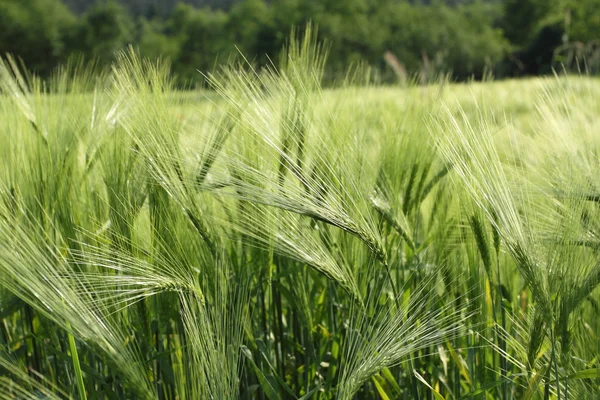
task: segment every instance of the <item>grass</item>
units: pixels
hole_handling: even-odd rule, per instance
[[[27,75],[8,58],[0,66],[0,398],[175,399],[371,399],[592,399],[600,394],[600,221],[599,148],[600,82],[590,77],[562,76],[515,81],[451,84],[444,80],[427,86],[381,87],[369,83],[366,72],[357,68],[335,88],[323,89],[320,83],[327,53],[308,33],[302,40],[292,40],[278,64],[258,70],[248,64],[230,65],[208,79],[214,90],[206,97],[173,91],[166,64],[141,59],[132,52],[123,52],[110,72],[97,74],[74,64],[61,69],[47,83]]]

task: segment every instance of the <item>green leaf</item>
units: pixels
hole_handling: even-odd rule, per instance
[[[399,394],[401,393],[401,389],[396,380],[393,376],[389,368],[386,367],[382,369],[382,371],[383,375],[387,381],[391,384],[394,390]]]
[[[241,349],[243,354],[249,361],[253,369],[266,396],[271,400],[279,400],[280,398],[278,391],[276,387],[274,387],[274,382],[266,377],[258,367],[254,361],[250,350],[246,346],[242,346]]]
[[[390,398],[387,394],[384,389],[381,385],[379,381],[376,376],[373,376],[372,379],[379,394],[382,400],[390,400]]]
[[[443,396],[432,387],[416,370],[413,370],[415,377],[430,389],[434,395],[434,397],[438,400],[445,400]]]
[[[282,387],[288,394],[294,398],[297,397],[293,391],[286,383],[277,373],[275,369],[269,360],[266,353],[266,348],[262,340],[256,340],[258,349],[263,359],[271,370],[271,373],[278,383],[278,385]]]
[[[321,389],[322,385],[319,385],[297,400],[307,400],[315,393],[320,389]]]
[[[598,368],[591,368],[593,369],[588,369],[582,370],[568,376],[568,379],[596,379],[600,378],[600,369]]]
[[[522,400],[530,400],[535,394],[538,390],[541,382],[549,366],[544,368],[544,369],[540,371],[530,379],[528,388],[527,389],[522,398]]]
[[[467,399],[474,397],[486,392],[491,389],[496,387],[507,381],[511,381],[509,377],[502,377],[502,378],[491,383],[480,387],[477,389],[468,393],[464,396],[460,397],[460,400]]]
[[[464,361],[461,356],[460,356],[449,342],[446,342],[447,347],[454,362],[459,366],[461,374],[465,379],[465,380],[470,387],[471,385],[471,381],[470,374],[465,362]]]

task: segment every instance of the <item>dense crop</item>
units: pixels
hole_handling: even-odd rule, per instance
[[[359,68],[334,90],[320,89],[326,52],[308,36],[290,43],[278,66],[256,70],[247,65],[232,66],[209,78],[214,90],[206,97],[173,91],[166,65],[123,53],[110,73],[100,75],[66,67],[47,83],[24,76],[10,59],[0,65],[0,399],[29,398],[276,399],[280,398],[593,399],[600,395],[600,281],[599,82],[582,76],[532,80],[400,88],[370,87]]]

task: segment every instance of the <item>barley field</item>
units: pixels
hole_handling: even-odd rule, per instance
[[[366,69],[354,68],[346,80],[324,89],[321,84],[326,52],[308,36],[291,42],[275,66],[257,69],[244,64],[229,66],[209,77],[210,91],[174,91],[166,63],[140,59],[134,52],[123,52],[111,70],[102,74],[67,65],[45,83],[27,74],[11,59],[0,62],[0,399],[599,399],[600,387],[600,81],[591,77],[564,75],[515,81],[451,83],[443,77],[427,85],[381,86],[368,82]]]

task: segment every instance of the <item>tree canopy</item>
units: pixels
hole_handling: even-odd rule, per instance
[[[28,68],[41,75],[48,75],[56,66],[76,54],[108,65],[118,50],[132,44],[144,56],[169,58],[181,84],[198,79],[198,71],[210,71],[221,62],[242,54],[249,60],[264,63],[278,55],[292,27],[302,27],[310,20],[319,27],[319,36],[329,42],[331,54],[326,76],[334,77],[352,63],[367,62],[386,79],[393,76],[383,57],[386,52],[393,53],[408,73],[417,73],[425,68],[452,73],[458,79],[481,76],[486,71],[492,71],[498,76],[546,73],[561,63],[572,63],[577,57],[593,60],[598,47],[593,44],[600,38],[600,0],[470,0],[456,1],[358,0],[313,2],[300,0],[198,0],[176,1],[137,0],[105,1],[82,0],[0,0],[0,54],[10,53],[19,57]]]

